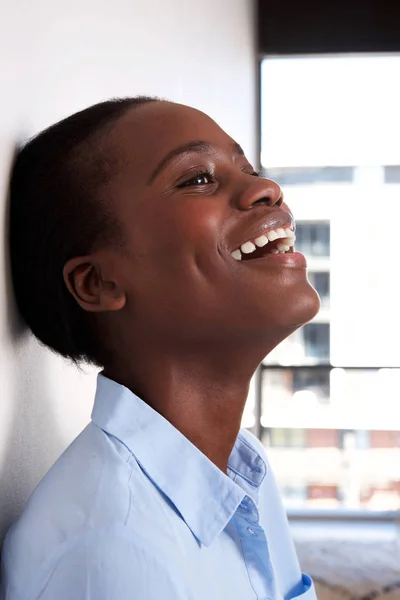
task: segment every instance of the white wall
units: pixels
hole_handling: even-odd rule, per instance
[[[112,96],[154,94],[196,106],[211,115],[239,141],[253,161],[256,156],[255,80],[256,70],[253,29],[253,4],[251,0],[204,0],[201,4],[190,0],[71,0],[67,3],[44,0],[4,0],[0,20],[0,364],[0,537],[18,512],[37,481],[89,419],[94,389],[94,374],[80,373],[39,346],[20,325],[14,310],[7,263],[5,191],[14,144],[20,139],[79,109]]]

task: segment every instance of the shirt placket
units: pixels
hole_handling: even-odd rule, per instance
[[[277,596],[274,572],[270,557],[267,539],[263,528],[259,523],[259,514],[254,502],[247,495],[239,506],[236,515],[236,524],[242,547],[243,555],[247,569],[250,582],[258,600],[282,600]]]

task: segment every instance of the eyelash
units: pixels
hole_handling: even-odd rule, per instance
[[[179,185],[178,187],[182,188],[187,187],[199,187],[205,185],[209,185],[215,183],[215,177],[210,171],[205,171],[195,176]],[[261,173],[258,171],[254,171],[251,173],[247,173],[252,176],[261,177]],[[210,180],[206,183],[196,183],[196,181],[204,177]],[[246,171],[241,172],[246,173]]]

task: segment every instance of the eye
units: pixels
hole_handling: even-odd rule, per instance
[[[186,181],[179,185],[179,187],[202,186],[211,184],[215,182],[215,180],[212,174],[208,172],[204,172],[197,175],[189,180]]]

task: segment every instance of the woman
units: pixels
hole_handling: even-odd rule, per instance
[[[315,598],[311,579],[301,574],[282,507],[261,443],[239,427],[251,377],[262,359],[281,341],[316,314],[320,301],[307,279],[304,256],[293,252],[294,222],[277,183],[259,177],[238,145],[205,114],[185,106],[143,97],[103,102],[61,121],[28,143],[16,160],[11,183],[11,255],[16,298],[23,317],[39,340],[66,358],[102,366],[91,424],[78,436],[34,491],[24,512],[7,536],[3,554],[3,596],[8,600],[106,600],[228,600]]]

